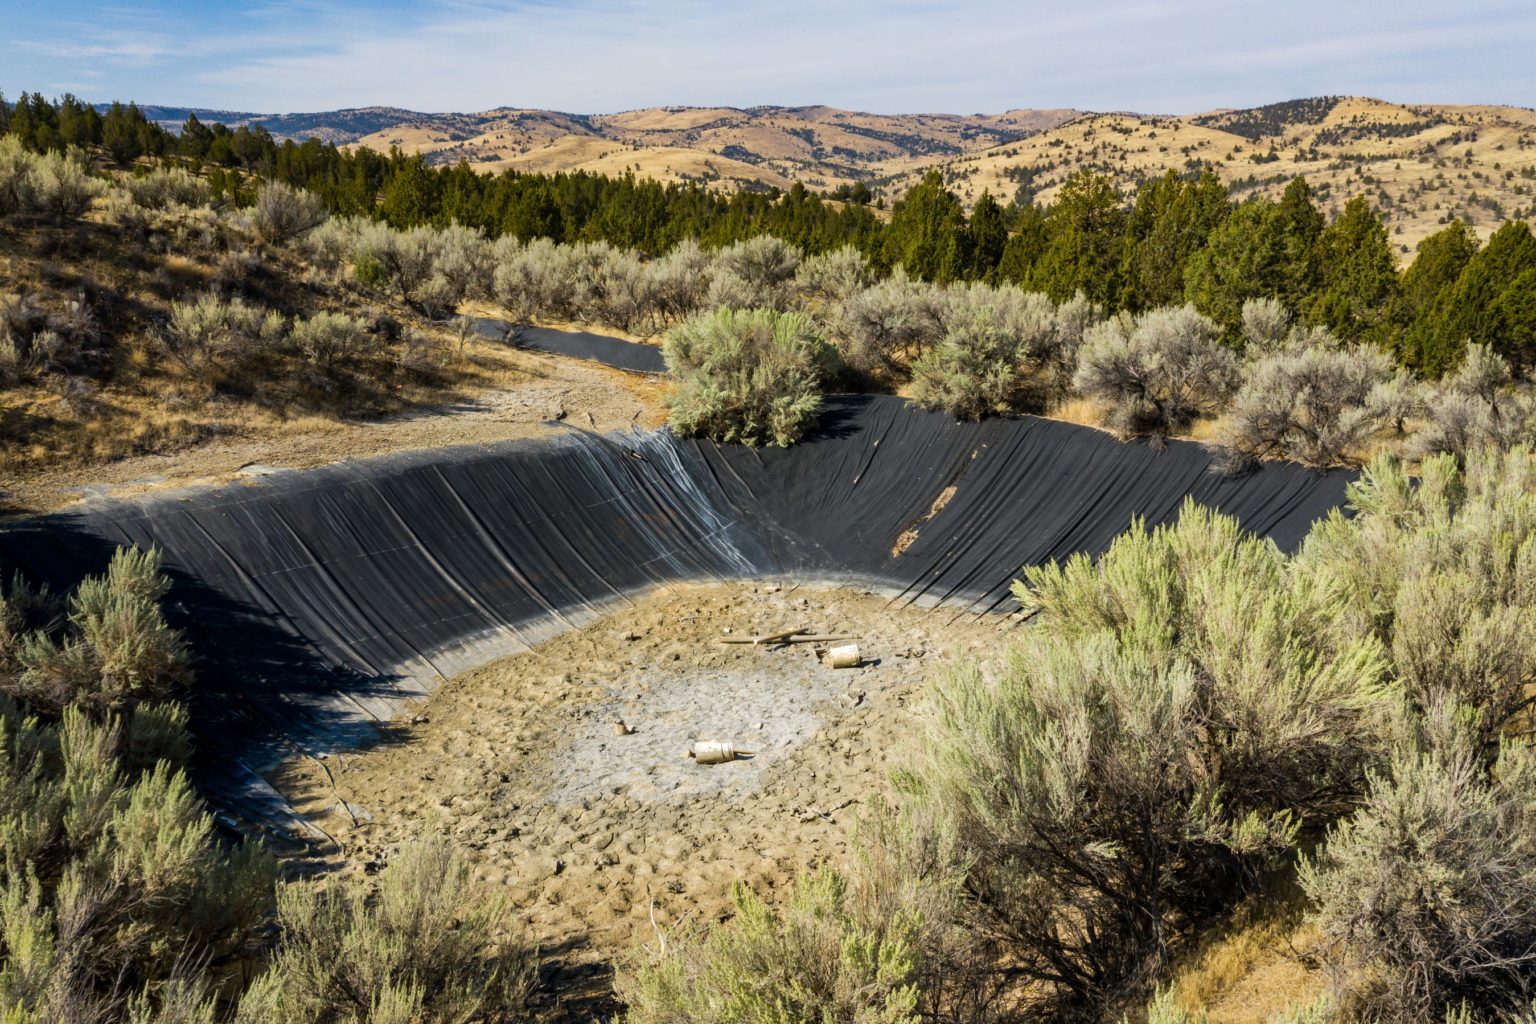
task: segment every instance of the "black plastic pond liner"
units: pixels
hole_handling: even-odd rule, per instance
[[[661,583],[780,576],[867,587],[912,602],[978,613],[1013,608],[1007,589],[1022,567],[1079,552],[1099,553],[1139,515],[1152,524],[1173,520],[1187,496],[1233,515],[1248,529],[1292,550],[1314,521],[1341,503],[1350,474],[1272,464],[1233,478],[1214,472],[1212,452],[1193,443],[1123,444],[1096,430],[1028,417],[962,425],[886,396],[830,399],[818,435],[790,449],[755,449],[676,439],[666,432],[601,436],[575,431],[558,439],[414,453],[272,476],[168,497],[119,501],[17,523],[0,530],[0,564],[63,588],[104,567],[118,545],[159,546],[173,580],[169,612],[201,659],[192,705],[201,781],[214,800],[252,820],[282,821],[285,809],[259,776],[277,757],[369,742],[406,699],[423,696],[440,679],[587,622]],[[928,519],[937,496],[953,485],[953,499]],[[918,535],[898,556],[892,548],[909,527]]]
[[[475,320],[475,330],[482,337],[537,351],[568,356],[597,362],[631,372],[660,374],[667,371],[662,351],[658,346],[583,332],[540,327],[516,327],[504,321],[487,318]]]

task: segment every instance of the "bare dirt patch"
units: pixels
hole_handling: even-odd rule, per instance
[[[485,343],[475,345],[473,378],[456,391],[439,395],[404,412],[376,419],[344,419],[321,416],[285,417],[249,412],[226,424],[226,432],[181,450],[101,462],[55,460],[53,464],[13,472],[0,477],[0,504],[21,512],[50,511],[84,499],[127,496],[157,490],[226,483],[277,468],[303,468],[403,451],[549,436],[566,428],[549,422],[605,432],[629,427],[653,428],[665,421],[659,381],[572,359]]]
[[[952,484],[941,491],[932,504],[928,512],[899,535],[891,550],[892,557],[899,557],[917,540],[921,527],[940,513],[952,499],[957,491],[957,485]]]
[[[685,920],[708,924],[729,914],[731,884],[744,880],[768,894],[802,867],[844,861],[855,816],[885,786],[892,757],[920,733],[919,696],[935,661],[996,646],[1010,625],[996,616],[979,620],[892,604],[878,595],[759,584],[683,587],[658,593],[597,624],[451,679],[383,743],[366,752],[339,755],[287,764],[275,781],[292,803],[344,845],[343,870],[366,870],[383,862],[400,842],[421,836],[446,835],[470,851],[481,877],[505,888],[533,938],[553,954],[554,987],[571,1005],[568,1020],[608,1012],[610,966],[653,932]],[[811,646],[725,645],[720,639],[794,627],[858,636],[866,666],[835,671],[820,662]],[[697,765],[687,757],[694,739],[726,740],[754,756],[722,765]],[[620,736],[619,720],[635,731]]]

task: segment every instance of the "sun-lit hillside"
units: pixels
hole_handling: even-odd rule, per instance
[[[1352,196],[1365,193],[1382,212],[1400,255],[1411,253],[1420,240],[1454,217],[1469,222],[1485,238],[1504,221],[1530,216],[1536,201],[1536,111],[1518,107],[1397,105],[1364,97],[1292,102],[1249,111],[1227,111],[1173,118],[1119,114],[1086,116],[1048,132],[943,163],[946,181],[970,204],[986,189],[1004,200],[1021,195],[1049,203],[1064,180],[1083,168],[1113,176],[1128,193],[1140,179],[1171,169],[1190,171],[1209,165],[1240,197],[1256,193],[1276,197],[1290,179],[1303,174],[1317,191],[1322,207],[1334,213]],[[919,163],[884,183],[881,192],[891,200],[915,183],[926,167]]]
[[[824,107],[661,107],[590,116],[507,108],[476,114],[393,114],[407,119],[358,138],[350,145],[424,153],[436,164],[463,161],[480,170],[631,172],[664,181],[703,180],[721,188],[786,186],[796,181],[821,192],[858,181],[873,182],[887,203],[899,198],[927,169],[937,166],[969,205],[986,189],[1005,200],[1021,197],[1049,203],[1064,179],[1084,168],[1113,176],[1128,194],[1140,180],[1169,170],[1192,171],[1209,165],[1239,195],[1276,195],[1296,174],[1308,177],[1325,209],[1336,210],[1354,194],[1368,194],[1386,219],[1399,255],[1410,254],[1421,239],[1456,216],[1473,225],[1484,238],[1506,220],[1529,216],[1536,203],[1536,110],[1507,106],[1396,104],[1363,97],[1318,97],[1247,109],[1226,109],[1177,117],[1021,109],[994,115],[876,115]]]
[[[701,150],[672,147],[635,145],[592,136],[568,135],[500,161],[481,165],[485,167],[511,167],[520,170],[550,173],[577,169],[613,176],[631,172],[638,176],[667,182],[686,180],[705,182],[724,188],[734,188],[770,186],[788,188],[794,183],[792,179],[771,169]]]
[[[881,115],[815,107],[706,108],[682,107],[648,108],[607,115],[584,116],[506,108],[478,114],[420,114],[354,139],[353,146],[424,154],[434,163],[465,161],[481,171],[520,167],[542,170],[623,171],[625,161],[614,161],[615,145],[633,148],[630,169],[665,180],[688,178],[778,186],[797,181],[820,191],[1012,142],[1071,120],[1077,111],[1017,109],[996,115],[965,116],[945,114]],[[606,145],[581,145],[573,140],[598,140]]]

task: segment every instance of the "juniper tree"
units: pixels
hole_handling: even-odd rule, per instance
[[[1447,295],[1479,248],[1477,237],[1465,223],[1458,219],[1442,230],[1427,237],[1418,244],[1415,257],[1402,274],[1398,296],[1392,312],[1399,333],[1395,346],[1399,359],[1412,370],[1435,375],[1446,372],[1454,363],[1454,353],[1442,351],[1441,340],[1435,336],[1431,321],[1439,316]]]
[[[936,170],[928,170],[922,179],[893,209],[891,220],[884,233],[882,254],[886,265],[904,267],[908,273],[920,279],[943,283],[963,277],[969,258],[965,213],[958,197],[945,187],[942,174]]]
[[[1030,289],[1045,292],[1055,301],[1064,301],[1079,292],[1106,308],[1118,308],[1121,300],[1125,213],[1110,178],[1084,170],[1068,179],[1058,191],[1056,203],[1049,209],[1044,222],[1045,244],[1024,282]]]
[[[1474,339],[1490,346],[1520,371],[1536,363],[1536,351],[1532,350],[1531,332],[1536,330],[1535,309],[1527,309],[1526,302],[1536,284],[1536,238],[1524,222],[1510,221],[1501,226],[1482,249],[1470,258],[1452,286],[1443,292],[1431,311],[1428,325],[1422,329],[1423,367],[1431,373],[1445,372],[1458,362],[1467,339]]]
[[[1397,299],[1398,283],[1395,261],[1384,223],[1363,196],[1355,196],[1346,203],[1343,212],[1318,235],[1316,247],[1320,286],[1309,302],[1309,315],[1313,322],[1323,324],[1346,341],[1365,339],[1385,341],[1388,334],[1390,308]]]

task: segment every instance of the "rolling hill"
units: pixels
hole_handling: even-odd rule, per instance
[[[479,169],[522,168],[533,170],[625,170],[665,180],[704,179],[780,186],[796,180],[816,190],[884,176],[911,164],[924,165],[1024,139],[1035,133],[1066,123],[1079,114],[1072,110],[1017,110],[998,115],[877,115],[817,107],[696,108],[678,107],[651,108],[606,115],[575,116],[544,111],[505,109],[474,115],[432,115],[398,123],[356,140],[354,144],[383,150],[393,146],[426,154],[434,161],[465,160]]]
[[[1385,216],[1400,256],[1455,216],[1472,224],[1484,238],[1503,221],[1536,213],[1536,110],[1512,106],[1408,105],[1361,97],[1327,96],[1178,116],[1082,112],[1069,109],[1020,109],[992,115],[870,114],[825,107],[654,107],[612,114],[586,115],[506,107],[478,113],[423,113],[387,106],[276,115],[146,106],[148,116],[177,127],[191,110],[207,121],[262,126],[278,137],[316,137],[341,145],[420,153],[436,164],[464,161],[480,170],[629,172],[664,181],[696,180],[720,189],[786,187],[797,182],[817,191],[865,181],[888,205],[935,166],[969,206],[987,189],[1000,198],[1050,202],[1064,179],[1083,169],[1111,175],[1127,195],[1140,181],[1170,169],[1190,173],[1209,166],[1237,196],[1277,195],[1292,177],[1305,174],[1325,208],[1336,211],[1350,196],[1365,193]]]
[[[941,162],[945,181],[970,205],[986,190],[1005,201],[1020,195],[1049,203],[1065,179],[1083,169],[1110,175],[1127,194],[1142,180],[1169,170],[1194,171],[1208,165],[1239,198],[1255,194],[1277,197],[1289,180],[1301,174],[1315,187],[1321,207],[1335,213],[1352,196],[1365,193],[1384,217],[1399,255],[1411,254],[1418,241],[1458,216],[1486,237],[1505,220],[1531,218],[1536,211],[1536,110],[1502,106],[1405,105],[1358,97],[1322,97],[1245,110],[1226,110],[1180,117],[1154,117],[1125,114],[1088,115],[1024,139]],[[919,163],[876,184],[876,192],[891,200],[915,183],[926,168]]]
[[[148,118],[177,129],[189,114],[231,126],[261,126],[278,138],[316,138],[337,144],[422,153],[433,163],[467,162],[478,169],[630,171],[664,180],[700,180],[726,187],[786,187],[797,180],[816,190],[869,180],[1024,139],[1080,116],[1077,110],[1016,110],[994,115],[913,114],[883,115],[846,111],[824,106],[731,108],[658,107],[597,116],[506,107],[478,113],[423,113],[391,107],[370,107],[311,113],[267,114],[186,107],[145,106]]]

